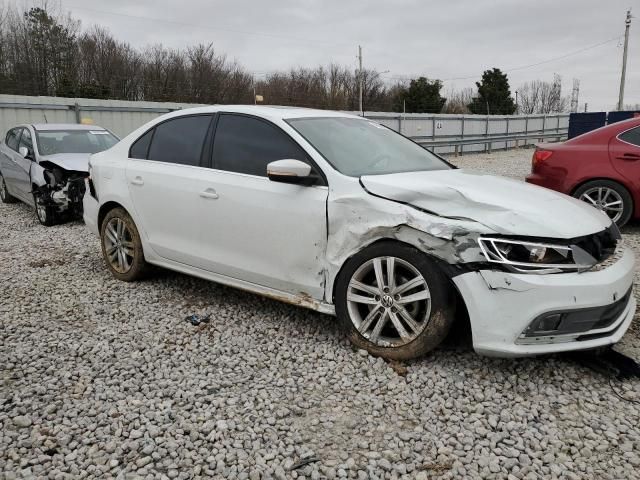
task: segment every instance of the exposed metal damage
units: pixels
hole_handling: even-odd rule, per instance
[[[85,191],[85,179],[88,175],[88,172],[76,171],[69,171],[62,168],[52,161],[42,161],[39,166],[35,165],[33,170],[37,170],[39,175],[34,175],[32,170],[34,200],[39,208],[45,207],[52,208],[55,213],[60,214],[64,214],[73,217],[78,217],[82,215],[82,202]]]
[[[327,294],[331,295],[334,280],[341,267],[348,258],[367,245],[383,239],[394,239],[408,244],[449,264],[460,264],[484,261],[484,257],[479,246],[478,239],[480,235],[494,232],[488,228],[472,220],[450,219],[431,214],[401,203],[391,201],[371,195],[365,196],[345,196],[329,199],[329,216],[330,222],[328,228],[331,239],[327,247],[327,257],[330,283],[327,287]]]

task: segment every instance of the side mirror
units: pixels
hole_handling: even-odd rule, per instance
[[[24,147],[19,147],[18,153],[25,159],[34,160],[32,155],[28,148],[23,146]]]
[[[299,160],[291,159],[284,159],[271,162],[267,165],[267,176],[271,181],[294,184],[310,185],[316,182],[317,176],[312,174],[312,170],[310,165]]]

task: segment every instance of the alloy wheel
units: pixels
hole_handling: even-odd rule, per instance
[[[47,222],[47,208],[40,201],[36,200],[36,213],[40,222],[44,224],[45,223]]]
[[[1,175],[0,178],[0,200],[5,201],[6,199],[7,192],[6,189],[6,185],[3,177]]]
[[[431,294],[425,278],[414,266],[402,259],[392,256],[372,258],[361,265],[354,273],[349,281],[347,293],[347,307],[350,319],[360,334],[376,345],[387,347],[396,347],[404,345],[418,337],[428,324],[431,311]]]
[[[106,226],[103,241],[107,260],[115,271],[119,273],[125,273],[129,271],[133,265],[135,249],[134,250],[133,236],[126,224],[121,218],[116,217],[109,220]]]
[[[611,188],[600,186],[590,188],[583,193],[579,198],[583,201],[606,213],[613,222],[617,222],[622,217],[624,209],[623,199],[618,192]]]

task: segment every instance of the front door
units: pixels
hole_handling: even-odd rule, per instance
[[[23,157],[19,152],[15,152],[15,160],[17,167],[17,186],[26,202],[33,205],[33,198],[31,176],[31,172],[35,159],[32,136],[28,128],[24,128],[23,127],[18,150],[23,147],[26,148],[28,153],[26,157]]]
[[[304,186],[273,182],[266,176],[266,166],[273,160],[296,159],[312,163],[305,151],[284,132],[270,122],[246,115],[221,114],[217,122],[213,148],[213,169],[205,173],[208,189],[217,193],[214,199],[200,199],[199,215],[203,230],[201,240],[203,264],[208,270],[248,282],[298,295],[306,295],[321,301],[324,295],[324,279],[323,262],[327,241],[326,207],[328,189],[326,185]]]

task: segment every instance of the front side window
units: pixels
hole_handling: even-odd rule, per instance
[[[24,128],[22,134],[20,138],[19,147],[26,147],[29,153],[33,153],[33,146],[31,134],[28,128]]]
[[[211,115],[197,115],[193,116],[181,117],[166,121],[156,126],[149,146],[147,158],[151,160],[184,165],[201,166],[202,152],[206,137],[211,121]],[[144,145],[139,145],[139,150],[143,149]]]
[[[273,161],[287,159],[295,159],[308,162],[308,158],[303,149],[281,130],[265,121],[246,116],[229,114],[221,114],[216,127],[213,152],[214,165],[216,169],[259,176],[267,176],[267,164]]]
[[[6,143],[8,147],[16,151],[18,150],[18,145],[21,128],[15,128],[11,130],[7,133],[6,139]]]
[[[636,146],[640,146],[640,126],[635,128],[627,131],[619,135],[619,139],[628,143],[632,144]]]
[[[438,157],[405,137],[377,123],[362,118],[336,117],[291,118],[287,122],[299,133],[337,170],[345,175],[357,177],[364,175],[386,174],[415,171],[445,170],[452,168]]]
[[[72,153],[81,153],[94,154],[109,149],[118,142],[117,138],[109,132],[105,130],[36,130],[36,140],[40,154],[45,155]]]

